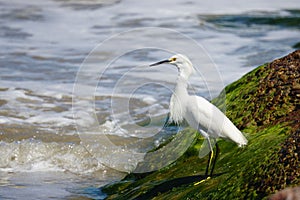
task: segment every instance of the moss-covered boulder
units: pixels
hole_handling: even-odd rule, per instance
[[[262,199],[288,186],[300,185],[300,163],[299,159],[300,149],[300,49],[284,57],[259,67],[244,76],[239,80],[227,86],[217,99],[212,102],[221,108],[226,108],[226,114],[245,134],[250,143],[244,148],[239,148],[231,142],[220,140],[219,144],[221,151],[212,178],[194,187],[194,182],[201,180],[205,171],[207,157],[200,159],[197,153],[204,139],[199,136],[184,155],[174,163],[153,173],[140,175],[130,175],[120,182],[100,188],[108,195],[107,199]],[[226,93],[226,100],[224,104],[223,98]]]

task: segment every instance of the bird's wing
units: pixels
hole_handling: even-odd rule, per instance
[[[200,129],[206,132],[207,132],[212,123],[213,117],[214,109],[213,105],[203,98],[198,96],[190,96],[190,97],[187,103],[188,103],[187,109],[185,115],[185,117],[187,121],[194,129],[198,130]]]
[[[219,138],[217,137],[227,138],[235,142],[240,146],[247,144],[247,140],[243,135],[231,121],[227,118],[225,114],[218,109],[218,108],[202,97],[198,96],[191,96],[190,101],[189,99],[189,104],[193,104],[192,106],[188,106],[189,108],[185,116],[190,120],[187,120],[190,125],[197,130],[200,129],[206,133],[208,137]]]

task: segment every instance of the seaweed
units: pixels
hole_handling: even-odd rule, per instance
[[[199,134],[189,148],[178,160],[164,168],[148,174],[142,175],[131,174],[121,182],[103,187],[102,191],[108,194],[107,199],[263,199],[274,193],[287,187],[300,184],[300,164],[299,160],[300,148],[300,102],[300,51],[298,50],[284,57],[258,67],[224,89],[220,96],[211,101],[223,110],[226,108],[226,114],[245,134],[249,142],[245,148],[239,148],[233,143],[222,140],[218,141],[221,151],[216,164],[214,177],[196,186],[193,183],[202,179],[205,171],[207,158],[198,158],[198,151],[204,140]],[[187,128],[185,131],[194,131]],[[225,94],[227,100],[223,100]]]

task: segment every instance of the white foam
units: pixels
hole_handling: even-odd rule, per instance
[[[143,98],[143,101],[147,103],[148,104],[152,104],[158,101],[152,96],[147,96]]]
[[[44,125],[43,124],[47,125],[45,124],[50,124],[60,127],[71,125],[74,123],[74,120],[69,118],[66,118],[63,114],[65,113],[61,113],[49,112],[50,113],[44,112],[32,117],[30,117],[25,120],[24,121],[28,123],[32,123]]]
[[[106,120],[104,124],[100,126],[100,129],[103,130],[103,133],[109,135],[116,135],[126,137],[128,132],[128,131],[122,128],[121,127],[118,121],[114,120]]]
[[[23,140],[25,141],[16,142],[12,143],[0,142],[0,171],[23,172],[37,172],[56,171],[54,172],[68,171],[73,173],[80,174],[92,173],[99,170],[103,170],[106,168],[96,160],[89,153],[83,146],[74,144],[53,143],[47,143],[30,140]]]
[[[0,116],[0,124],[4,124],[19,123],[23,123],[24,121],[24,120],[17,118],[4,116]]]

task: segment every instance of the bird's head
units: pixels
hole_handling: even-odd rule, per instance
[[[177,67],[179,71],[180,75],[186,78],[188,78],[191,74],[195,72],[195,70],[189,58],[184,55],[180,54],[177,54],[166,60],[161,61],[156,63],[154,63],[150,65],[151,67],[154,66],[162,64],[167,63],[171,64]]]

